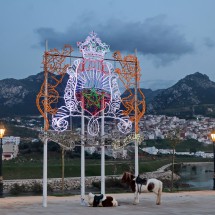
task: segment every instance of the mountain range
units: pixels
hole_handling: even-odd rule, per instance
[[[146,100],[146,114],[163,114],[172,116],[176,116],[186,118],[201,114],[202,115],[215,117],[215,82],[211,81],[208,76],[197,72],[187,76],[180,80],[172,86],[166,89],[154,90],[141,88],[145,96]],[[0,80],[0,117],[10,116],[33,115],[39,115],[36,105],[36,96],[40,89],[42,83],[44,79],[44,73],[38,73],[38,74],[30,76],[24,79],[6,79]]]
[[[174,85],[171,87],[161,91],[157,96],[155,96],[151,102],[149,102],[147,111],[150,113],[157,114],[172,115],[186,118],[196,116],[194,115],[215,116],[215,82],[211,81],[208,76],[197,72],[195,74],[188,75],[184,78],[180,80]]]

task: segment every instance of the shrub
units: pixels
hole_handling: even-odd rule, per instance
[[[93,187],[100,189],[101,187],[101,182],[100,181],[98,182],[93,181],[92,184]]]
[[[105,180],[105,186],[108,188],[114,188],[112,187],[119,188],[124,188],[124,186],[121,182],[121,179],[117,179],[116,177],[112,177]],[[98,182],[92,182],[92,185],[95,187],[100,189],[101,187],[101,183],[100,181]]]
[[[16,184],[13,184],[9,192],[10,192],[10,194],[14,195],[18,195],[18,194],[26,192],[26,190],[25,185],[19,185],[18,183],[14,183]]]
[[[53,192],[53,189],[50,184],[47,184],[47,191],[49,192]]]
[[[108,178],[106,181],[105,185],[110,188],[112,187],[116,187],[120,188],[124,187],[124,186],[121,181],[121,179],[117,179],[116,177],[110,177],[112,178]]]
[[[41,184],[36,182],[35,182],[32,187],[32,192],[36,194],[41,194],[43,190],[43,188]]]
[[[42,194],[43,190],[43,188],[42,184],[41,184],[37,182],[35,182],[32,187],[32,192],[35,194]],[[53,192],[53,191],[52,187],[48,184],[47,185],[47,191],[49,192]]]

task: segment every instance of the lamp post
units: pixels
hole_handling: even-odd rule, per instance
[[[3,149],[2,144],[3,146],[2,139],[4,135],[5,129],[3,125],[1,123],[0,125],[0,137],[1,141],[0,150],[0,198],[4,197],[3,196],[3,183],[2,168],[2,161]]]
[[[213,142],[213,154],[214,156],[213,155],[214,159],[214,169],[213,182],[213,190],[215,190],[215,131],[214,129],[211,133],[211,138]]]

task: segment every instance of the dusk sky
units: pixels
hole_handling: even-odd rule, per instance
[[[211,80],[215,81],[215,0],[135,0],[131,1],[125,0],[32,0],[0,0],[0,24],[1,28],[0,45],[1,54],[0,71],[0,80],[7,78],[12,78],[21,79],[38,73],[42,71],[42,57],[44,50],[45,40],[48,40],[49,48],[56,48],[61,49],[64,44],[71,44],[75,51],[73,55],[80,55],[78,51],[76,43],[84,40],[93,29],[96,32],[102,41],[109,45],[112,52],[119,50],[125,54],[133,54],[136,47],[138,59],[141,63],[142,74],[141,81],[141,87],[155,89],[166,88],[171,86],[186,75],[198,72],[208,75]]]

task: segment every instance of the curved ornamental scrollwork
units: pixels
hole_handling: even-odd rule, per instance
[[[39,111],[44,118],[45,122],[44,130],[47,131],[49,128],[49,123],[48,114],[52,115],[57,113],[57,110],[56,105],[59,101],[60,96],[58,90],[57,91],[58,86],[62,83],[64,77],[69,66],[70,65],[65,62],[67,56],[71,54],[73,50],[71,46],[66,44],[61,52],[56,49],[54,49],[45,52],[43,60],[44,70],[44,81],[37,96],[36,100],[36,104]]]
[[[57,113],[53,115],[52,124],[53,129],[61,132],[67,130],[69,125],[68,120],[69,117],[84,117],[87,121],[87,130],[90,135],[95,136],[99,134],[100,129],[99,125],[102,118],[109,119],[115,119],[117,122],[117,126],[120,132],[125,133],[131,132],[132,128],[132,121],[120,110],[121,100],[121,95],[118,84],[118,76],[115,72],[111,63],[104,61],[104,56],[109,50],[109,46],[102,42],[93,31],[84,42],[79,42],[78,45],[80,51],[83,55],[83,59],[79,59],[75,60],[72,66],[67,69],[67,73],[69,76],[65,89],[64,97],[65,105],[63,105],[58,109]],[[82,115],[83,108],[85,114]]]
[[[47,139],[57,143],[62,147],[67,150],[71,150],[75,147],[76,143],[80,141],[80,135],[75,133],[71,133],[71,131],[62,131],[59,136],[59,132],[52,130],[50,130],[45,133],[41,133],[39,134],[39,138],[44,142],[45,139]]]
[[[114,52],[113,56],[115,60],[119,61],[121,68],[116,68],[115,71],[118,74],[119,78],[124,86],[126,90],[123,95],[122,102],[122,104],[124,108],[123,113],[124,115],[129,117],[129,120],[135,123],[135,130],[138,134],[139,130],[139,123],[140,119],[144,116],[146,108],[145,99],[145,97],[139,85],[140,81],[141,73],[140,74],[141,69],[137,57],[133,55],[128,55],[123,58],[122,59],[121,52],[117,51],[115,52]],[[137,106],[135,111],[135,98],[134,91],[132,91],[132,87],[134,90],[136,83],[137,85]]]
[[[140,145],[144,139],[144,136],[139,134],[132,133],[126,136],[122,136],[116,139],[113,139],[112,144],[113,149],[115,150],[123,148],[129,144],[135,141],[136,138],[138,145]]]

